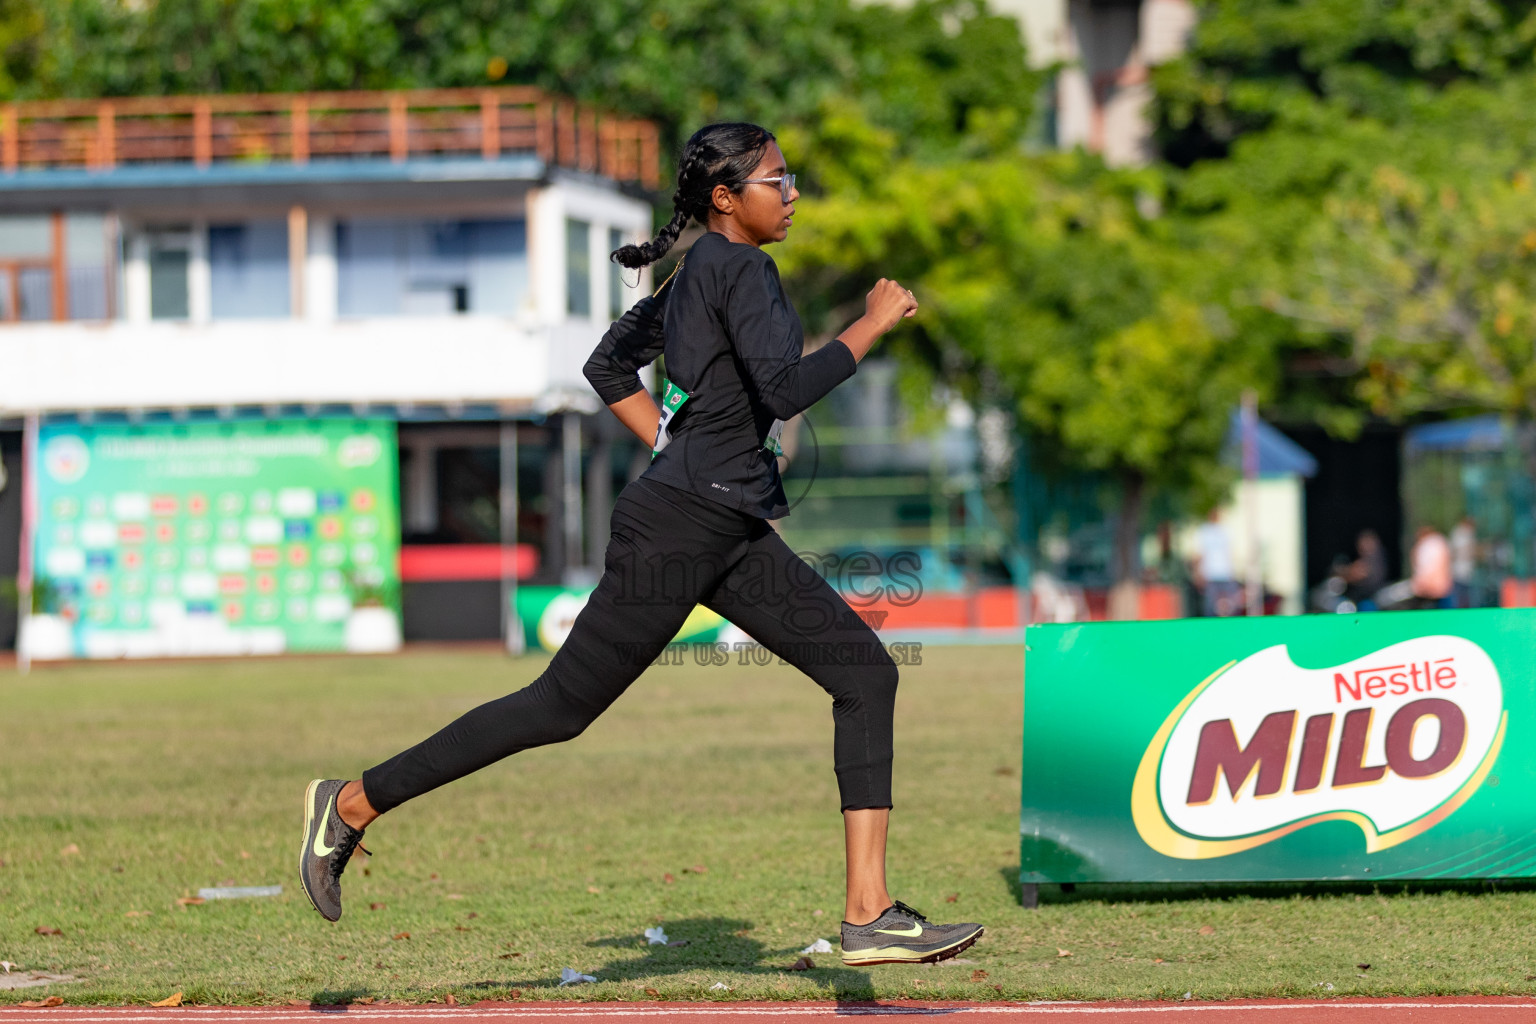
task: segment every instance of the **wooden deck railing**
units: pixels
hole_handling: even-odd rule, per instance
[[[76,167],[103,170],[128,165],[187,162],[203,168],[215,164],[273,161],[303,163],[320,159],[385,157],[397,162],[418,156],[476,156],[493,160],[505,154],[534,154],[551,164],[654,187],[658,185],[658,132],[651,122],[612,115],[526,87],[379,92],[182,96],[20,102],[0,107],[0,168],[9,175],[23,169]]]

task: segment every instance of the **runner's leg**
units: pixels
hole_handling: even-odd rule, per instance
[[[805,672],[833,697],[834,759],[844,817],[847,854],[847,903],[844,919],[856,923],[871,921],[892,904],[885,882],[885,849],[891,797],[892,726],[898,669],[875,633],[810,565],[796,555],[774,530],[764,525],[751,541],[747,553],[700,602],[729,619],[773,653]]]
[[[702,593],[709,589],[746,542],[697,527],[645,488],[630,485],[615,503],[604,573],[569,634],[540,676],[525,688],[472,709],[430,737],[364,773],[361,786],[367,803],[377,814],[529,747],[568,740],[578,735],[625,691],[675,636]]]

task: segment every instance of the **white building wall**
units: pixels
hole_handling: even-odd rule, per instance
[[[609,291],[609,230],[618,229],[630,240],[650,236],[651,206],[600,183],[558,178],[510,207],[462,209],[422,202],[387,210],[402,217],[525,216],[527,229],[528,300],[516,315],[479,314],[338,318],[337,219],[365,211],[333,206],[303,210],[302,310],[296,316],[257,320],[212,319],[207,217],[182,214],[180,224],[190,225],[187,320],[151,320],[150,232],[165,214],[124,215],[123,316],[114,322],[17,323],[0,326],[0,416],[39,411],[103,410],[340,402],[509,402],[592,411],[601,408],[580,370],[609,323]],[[591,223],[592,316],[572,317],[566,311],[565,221],[570,216]],[[274,210],[219,209],[219,219],[274,218]],[[650,287],[649,272],[624,291],[626,309]]]

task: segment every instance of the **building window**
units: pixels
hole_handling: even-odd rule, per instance
[[[211,297],[211,316],[216,319],[235,318],[285,317],[291,313],[288,253],[288,229],[285,221],[274,220],[231,224],[216,224],[209,227],[208,250]]]
[[[150,316],[154,320],[187,319],[190,315],[190,297],[188,275],[191,253],[191,233],[188,229],[151,231],[148,236],[148,262],[150,281]]]
[[[113,263],[106,217],[100,214],[62,214],[0,217],[0,321],[42,321],[56,319],[106,319],[112,306],[109,293]]]
[[[338,313],[343,316],[370,316],[482,314],[512,315],[523,305],[528,282],[526,228],[523,220],[409,220],[389,218],[355,218],[337,223]]]
[[[116,262],[114,233],[109,231],[106,217],[99,214],[70,214],[65,217],[65,253],[68,317],[73,320],[100,320],[110,318],[114,304],[110,292],[115,286],[113,268]]]
[[[624,268],[610,259],[608,263],[609,269],[609,319],[619,319],[627,309],[626,290],[623,279]],[[626,244],[625,233],[618,229],[610,229],[608,252],[612,252]]]
[[[590,317],[591,311],[590,223],[568,218],[566,226],[567,310],[571,316]]]

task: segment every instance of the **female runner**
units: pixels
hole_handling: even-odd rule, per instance
[[[933,962],[955,956],[984,931],[979,924],[935,925],[887,893],[884,862],[891,797],[892,724],[898,669],[873,632],[811,567],[792,552],[768,522],[789,512],[775,455],[779,427],[849,377],[878,338],[918,308],[912,292],[884,278],[868,293],[865,314],[833,341],[802,357],[802,327],[763,245],[786,238],[798,193],[773,134],[755,124],[723,123],[704,127],[689,140],[680,160],[673,218],[650,243],[622,246],[612,257],[627,268],[644,267],[667,253],[690,218],[707,227],[670,280],[613,324],[585,366],[586,377],[616,416],[654,450],[650,466],[615,499],[602,578],[544,672],[525,688],[471,710],[430,737],[363,773],[361,780],[313,780],[307,789],[300,871],[305,890],[320,913],[334,922],[341,914],[339,878],[366,828],[379,814],[526,748],[573,739],[615,701],[671,641],[696,603],[711,608],[820,684],[833,697],[834,764],[845,825],[847,888],[841,939],[844,964]],[[637,371],[664,353],[668,382],[660,409]]]

